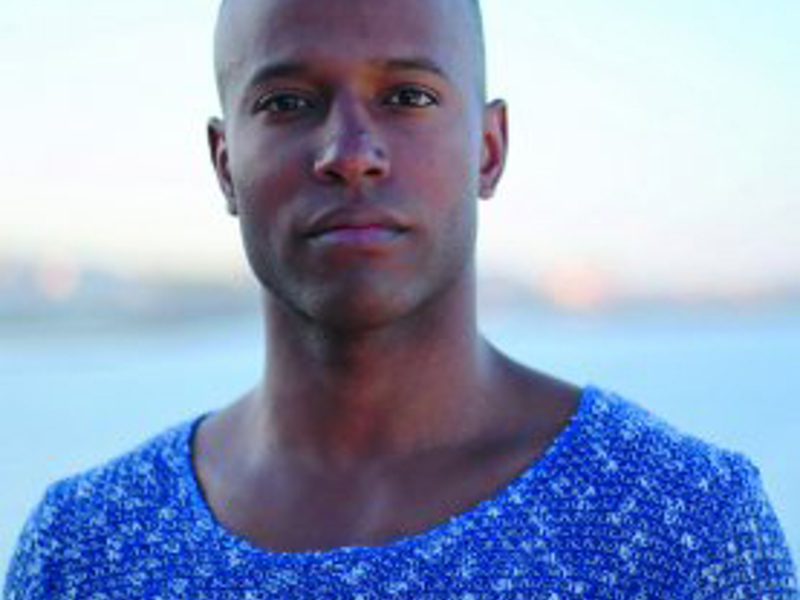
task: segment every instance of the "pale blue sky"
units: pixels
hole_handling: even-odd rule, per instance
[[[481,262],[532,284],[590,279],[601,288],[654,292],[734,292],[800,283],[800,64],[800,2],[793,0],[484,0],[490,53],[490,88],[510,102],[512,142],[509,169],[498,196],[482,208]],[[3,108],[3,216],[0,222],[0,255],[43,256],[135,270],[169,270],[221,274],[244,272],[235,221],[226,216],[205,152],[205,118],[217,110],[210,67],[210,38],[216,2],[192,0],[139,0],[131,2],[41,0],[35,3],[4,3],[0,10],[0,96]]]

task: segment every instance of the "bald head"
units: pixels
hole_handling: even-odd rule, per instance
[[[460,51],[462,61],[470,65],[472,84],[481,99],[485,99],[485,51],[482,20],[479,0],[381,0],[380,4],[371,0],[222,0],[215,29],[214,52],[215,74],[218,92],[223,112],[228,114],[231,92],[240,86],[249,62],[263,51],[264,42],[268,40],[271,28],[294,26],[299,23],[308,25],[310,18],[292,22],[282,18],[291,4],[298,14],[327,11],[330,15],[363,20],[362,36],[370,36],[370,18],[377,12],[387,12],[374,7],[394,2],[402,6],[402,13],[433,11],[447,17],[426,21],[437,24],[441,30],[434,32],[451,40]],[[304,27],[300,35],[311,43],[315,37],[308,33],[309,27]],[[328,28],[323,33],[327,34],[337,21],[333,18],[324,23]],[[413,40],[409,40],[409,51],[413,52]],[[358,43],[358,38],[349,42]]]

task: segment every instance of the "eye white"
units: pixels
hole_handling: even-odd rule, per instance
[[[293,93],[287,93],[277,93],[269,94],[259,99],[257,103],[256,109],[265,111],[272,114],[277,114],[286,113],[309,109],[313,106],[312,101],[301,95]]]
[[[391,94],[387,100],[387,104],[393,106],[417,108],[425,108],[434,105],[438,103],[436,96],[432,93],[422,89],[409,87],[400,89]]]

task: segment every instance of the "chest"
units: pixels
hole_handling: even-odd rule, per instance
[[[207,503],[222,526],[256,546],[270,550],[291,552],[328,549],[346,546],[377,546],[434,529],[456,516],[466,513],[498,494],[537,458],[536,450],[526,447],[474,456],[433,456],[417,461],[425,464],[405,464],[389,470],[361,471],[311,475],[288,471],[263,472],[257,477],[239,477],[237,482],[208,479],[204,482]]]

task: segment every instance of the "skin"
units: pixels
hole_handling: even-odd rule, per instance
[[[374,545],[423,531],[493,495],[540,456],[574,413],[579,389],[514,363],[481,338],[476,326],[474,260],[477,198],[491,197],[503,171],[507,142],[505,104],[483,102],[483,59],[475,8],[464,0],[230,0],[221,12],[216,41],[216,64],[224,117],[209,123],[210,154],[230,212],[239,218],[246,256],[262,288],[267,340],[262,383],[238,402],[202,422],[194,441],[194,466],[210,508],[224,526],[258,546],[279,551],[317,550],[352,545]]]

